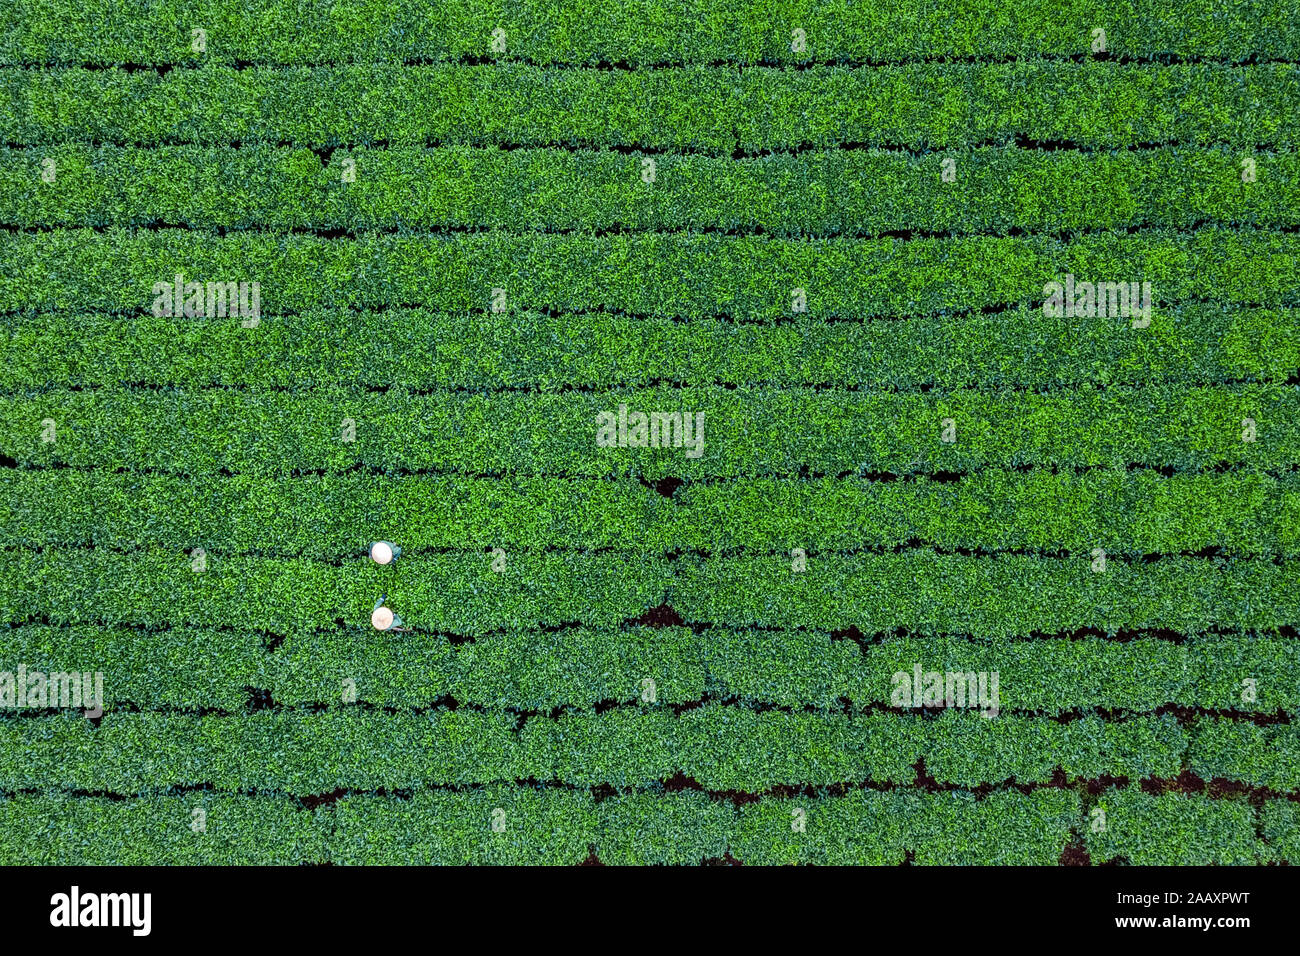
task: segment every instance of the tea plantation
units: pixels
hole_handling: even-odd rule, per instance
[[[0,864],[1300,864],[1300,7],[1282,0],[722,0],[158,0],[4,0],[0,19]],[[370,559],[376,540],[401,547],[391,565]],[[402,627],[371,626],[381,599]]]

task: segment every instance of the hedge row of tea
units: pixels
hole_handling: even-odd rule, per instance
[[[582,712],[614,705],[676,708],[706,700],[734,701],[751,706],[857,711],[891,707],[898,673],[910,674],[918,661],[927,669],[955,661],[974,672],[1000,672],[999,705],[1003,713],[1069,716],[1091,707],[1105,713],[1145,715],[1171,705],[1198,710],[1268,717],[1296,710],[1300,689],[1292,678],[1300,650],[1290,636],[1247,633],[1192,635],[1180,641],[1145,633],[1120,642],[1101,634],[1030,640],[889,634],[858,643],[832,631],[628,626],[619,630],[577,626],[546,630],[502,630],[472,641],[456,642],[418,633],[399,642],[353,625],[278,636],[231,627],[224,629],[180,625],[148,630],[125,625],[29,625],[15,628],[8,647],[32,671],[57,674],[71,658],[105,675],[105,711],[130,710],[146,706],[237,713],[249,706],[251,689],[266,690],[275,704],[287,707],[342,706],[417,709],[451,705],[522,712]],[[1241,673],[1255,675],[1255,700],[1243,702]],[[654,706],[641,700],[648,679],[654,683]],[[189,663],[198,660],[211,662],[200,670]]]
[[[314,308],[261,323],[254,337],[240,323],[134,313],[10,313],[0,316],[0,327],[8,337],[8,361],[0,370],[0,391],[10,395],[62,385],[200,388],[214,386],[300,390],[331,385],[404,388],[412,391],[509,389],[545,392],[667,384],[825,387],[874,391],[1017,387],[1037,390],[1167,383],[1285,382],[1300,362],[1300,310],[1186,301],[1160,307],[1147,335],[1116,335],[1120,323],[1044,315],[1040,307],[1019,306],[987,313],[915,315],[884,321],[825,321],[800,315],[774,323],[715,320],[694,322],[612,313],[451,313],[401,307],[373,310]]]
[[[687,319],[723,316],[735,319],[838,319],[977,311],[1033,302],[1042,310],[1049,282],[1088,275],[1151,283],[1152,325],[1163,306],[1191,299],[1274,307],[1300,305],[1300,233],[1267,229],[1212,227],[1191,231],[1160,229],[1090,233],[1067,239],[1037,235],[915,239],[783,238],[688,232],[606,234],[484,233],[367,233],[356,239],[250,230],[222,235],[180,228],[138,230],[112,227],[0,233],[0,309],[151,313],[167,306],[158,283],[258,281],[262,316],[316,308],[418,306],[451,311],[610,311]],[[1148,331],[1117,315],[1099,322],[1116,333]],[[183,291],[175,313],[187,302],[197,311],[192,291]]]
[[[7,792],[60,789],[121,793],[210,785],[219,790],[324,794],[336,789],[409,790],[430,784],[456,786],[536,780],[580,787],[637,787],[683,774],[710,791],[761,792],[796,781],[813,788],[870,782],[908,786],[920,783],[919,760],[933,781],[969,788],[985,784],[1047,784],[1059,773],[1070,779],[1177,777],[1184,763],[1205,779],[1222,779],[1285,794],[1300,789],[1300,733],[1291,725],[1258,726],[1234,719],[1204,718],[1185,731],[1174,715],[1066,720],[948,710],[936,718],[889,713],[843,714],[755,709],[709,702],[674,714],[669,708],[611,707],[601,712],[532,717],[460,706],[406,714],[359,708],[262,710],[234,715],[116,712],[94,726],[79,713],[0,722],[0,784]]]
[[[624,792],[598,799],[583,790],[491,785],[464,790],[422,789],[410,795],[347,794],[312,811],[293,798],[274,794],[243,795],[201,791],[118,800],[60,795],[24,795],[0,802],[0,859],[35,864],[157,864],[204,865],[318,863],[395,865],[534,864],[574,865],[595,856],[607,864],[691,864],[730,857],[754,864],[979,865],[1050,865],[1077,829],[1093,861],[1152,865],[1247,864],[1298,861],[1295,803],[1270,799],[1260,807],[1258,829],[1246,802],[1174,793],[1157,796],[1131,790],[1107,789],[1086,807],[1075,793],[1051,789],[988,794],[855,790],[841,797],[770,797],[739,803],[689,791]],[[1095,808],[1104,811],[1107,826],[1094,832],[1087,822]]]
[[[1070,389],[1044,393],[1008,389],[907,393],[808,388],[688,387],[533,393],[418,392],[321,386],[308,391],[160,388],[45,389],[0,397],[0,425],[10,437],[8,455],[26,467],[137,468],[195,476],[237,473],[291,475],[306,471],[451,472],[501,475],[703,477],[842,475],[923,470],[965,472],[991,467],[1120,468],[1130,465],[1187,470],[1226,467],[1266,470],[1278,477],[1300,462],[1300,390],[1282,383],[1211,386],[1160,385]],[[620,408],[629,415],[655,411],[691,420],[691,437],[681,427],[660,433],[659,447],[613,447],[596,443],[602,414],[617,424]]]
[[[1294,585],[1300,559],[1228,560],[1173,555],[1150,562],[1103,561],[1014,554],[974,555],[938,553],[930,549],[790,555],[662,555],[639,551],[538,550],[515,553],[487,547],[406,557],[399,578],[358,556],[330,563],[303,558],[147,549],[127,552],[77,548],[12,549],[0,552],[0,573],[6,582],[0,609],[10,622],[41,618],[58,623],[208,624],[281,633],[347,622],[365,624],[379,594],[388,593],[413,631],[471,636],[495,629],[570,624],[613,628],[667,602],[690,623],[839,630],[856,627],[866,635],[901,629],[919,633],[1009,637],[1063,634],[1093,627],[1106,631],[1165,630],[1202,633],[1216,628],[1278,632],[1293,625],[1300,613],[1300,593]]]
[[[196,498],[189,475],[36,468],[0,473],[0,547],[91,547],[122,551],[153,547],[247,555],[258,552],[328,561],[356,559],[367,545],[363,528],[376,522],[402,539],[406,555],[493,546],[512,551],[554,548],[636,551],[782,552],[931,547],[945,551],[1028,551],[1091,557],[1097,547],[1121,562],[1210,550],[1241,557],[1300,557],[1300,475],[1288,470],[1277,477],[1251,470],[1163,473],[1152,469],[1016,470],[993,467],[941,480],[923,472],[896,478],[740,478],[685,484],[668,497],[635,479],[410,475],[397,482],[384,475],[351,473],[286,477],[227,474]]]
[[[1283,1],[965,0],[939,17],[921,0],[642,0],[593,6],[573,0],[159,0],[19,0],[0,9],[0,788],[0,863],[638,863],[1201,864],[1300,863],[1300,457],[1299,13]],[[1150,283],[1150,312],[1045,312],[1049,283]],[[681,447],[606,447],[597,426],[625,409],[693,422]],[[257,283],[245,312],[196,310],[186,283]],[[369,617],[381,595],[406,629],[379,633]],[[392,568],[367,558],[375,539],[402,546]]]
[[[924,0],[865,2],[842,0],[644,0],[599,6],[577,0],[452,0],[431,6],[418,0],[169,0],[137,8],[102,0],[17,0],[0,13],[0,64],[200,64],[210,62],[299,63],[432,60],[489,57],[551,64],[612,63],[634,66],[716,61],[801,63],[843,60],[880,61],[946,57],[992,58],[1086,54],[1092,49],[1094,28],[1106,30],[1107,52],[1119,57],[1296,58],[1300,51],[1300,17],[1286,0],[1198,0],[1173,8],[1157,0],[966,0],[940,18]],[[205,30],[201,44],[192,31]]]
[[[691,150],[715,154],[834,147],[846,143],[923,149],[1013,142],[1018,137],[1101,149],[1153,143],[1277,148],[1297,145],[1293,117],[1300,102],[1300,77],[1292,63],[1147,65],[1088,59],[1082,62],[1026,60],[1001,64],[934,63],[873,67],[815,67],[793,71],[763,67],[695,66],[645,71],[546,68],[515,64],[366,65],[327,67],[208,67],[167,71],[70,68],[59,70],[0,68],[0,123],[9,144],[101,143],[163,145],[238,141],[318,146],[396,144],[628,147],[637,150]]]
[[[751,159],[675,153],[654,156],[654,189],[641,178],[647,157],[607,151],[478,147],[358,147],[322,155],[304,148],[253,145],[237,150],[203,146],[124,147],[59,144],[46,147],[0,148],[0,213],[4,222],[22,226],[184,225],[199,228],[349,229],[484,228],[519,230],[636,230],[711,229],[786,235],[870,235],[892,231],[976,233],[1018,230],[1052,233],[1150,226],[1192,227],[1207,224],[1286,226],[1300,203],[1300,160],[1294,152],[1160,146],[1113,153],[990,147],[918,155],[878,150],[820,150]],[[1254,162],[1254,183],[1240,181],[1246,157]],[[53,182],[36,187],[46,169],[53,170]]]

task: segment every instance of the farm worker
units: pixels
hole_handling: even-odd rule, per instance
[[[380,541],[372,544],[370,551],[371,558],[377,563],[381,565],[388,565],[401,555],[401,548],[385,541]]]
[[[386,595],[380,598],[373,609],[371,621],[374,628],[381,631],[395,630],[393,631],[405,630],[402,620],[393,613],[391,609],[383,606]]]

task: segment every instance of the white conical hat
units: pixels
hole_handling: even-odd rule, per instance
[[[394,614],[388,607],[380,606],[373,611],[371,620],[374,627],[379,630],[385,630],[392,626],[394,619]]]
[[[380,542],[373,543],[370,550],[370,555],[375,562],[382,565],[389,564],[393,559],[393,554],[392,547],[386,542]]]

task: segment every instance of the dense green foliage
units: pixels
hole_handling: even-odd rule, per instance
[[[1251,56],[1295,59],[1300,51],[1300,18],[1285,0],[1196,0],[1172,6],[1158,0],[961,0],[939,16],[922,0],[865,3],[840,0],[652,0],[596,5],[578,0],[456,0],[430,5],[419,0],[173,0],[145,5],[119,5],[106,0],[20,0],[6,6],[0,19],[0,62],[188,63],[246,61],[270,63],[436,59],[493,55],[491,30],[501,27],[508,41],[500,57],[544,63],[622,62],[635,65],[717,60],[799,62],[851,59],[878,61],[937,56],[992,57],[1086,53],[1094,26],[1105,26],[1113,54],[1138,57],[1167,53],[1239,60]],[[201,56],[192,47],[192,28],[207,28],[208,47]],[[792,29],[805,29],[808,50],[801,54],[791,49]]]
[[[1105,826],[1099,830],[1090,825],[1083,832],[1086,847],[1095,862],[1108,862],[1121,858],[1134,865],[1220,865],[1252,863],[1263,848],[1255,835],[1252,809],[1245,801],[1220,799],[1174,793],[1155,796],[1132,789],[1111,790],[1101,794],[1095,805],[1104,812]]]
[[[131,474],[79,469],[30,469],[0,473],[0,546],[208,549],[334,559],[354,556],[369,543],[359,529],[379,521],[377,533],[401,536],[408,554],[489,544],[508,549],[570,548],[666,551],[670,549],[784,551],[798,547],[813,552],[926,545],[944,549],[1029,549],[1085,555],[1098,546],[1118,560],[1220,547],[1227,553],[1300,556],[1300,475],[1288,470],[1276,477],[1255,471],[1181,472],[1167,477],[1154,470],[1017,471],[993,467],[971,472],[952,483],[906,469],[903,480],[758,478],[686,485],[668,499],[635,482],[575,477],[561,481],[549,476],[410,475],[397,482],[383,475],[349,473],[284,477],[247,474],[227,475],[196,498],[185,474]]]
[[[1300,305],[1296,276],[1300,235],[1272,230],[1216,228],[1085,234],[1068,240],[1037,235],[914,239],[780,238],[692,232],[558,235],[537,233],[367,234],[357,239],[256,231],[217,235],[186,229],[131,230],[113,227],[0,234],[0,255],[9,267],[0,278],[0,310],[97,310],[143,313],[152,309],[155,282],[171,282],[177,272],[194,281],[259,281],[263,314],[342,306],[368,307],[416,304],[447,310],[490,309],[494,288],[503,288],[505,309],[600,310],[684,318],[717,316],[770,319],[791,317],[793,289],[804,289],[809,318],[854,318],[978,309],[1015,303],[1043,303],[1045,285],[1068,273],[1150,281],[1155,314],[1150,329],[1132,331],[1121,318],[1100,320],[1117,335],[1155,329],[1164,304],[1205,296],[1235,304]],[[248,347],[256,348],[261,327],[249,330]]]
[[[1199,470],[1222,463],[1281,471],[1300,463],[1300,391],[1287,384],[1251,384],[1223,386],[1122,386],[1037,392],[1009,389],[906,393],[807,388],[697,386],[552,393],[386,390],[321,386],[306,393],[236,389],[56,389],[0,397],[0,426],[10,437],[9,454],[23,464],[111,468],[127,466],[192,475],[219,472],[285,475],[306,470],[344,471],[359,466],[385,472],[458,472],[519,475],[786,476],[808,469],[822,475],[925,470],[954,471],[1033,465],[1072,467],[1142,465]],[[597,415],[620,407],[704,414],[705,456],[689,457],[683,448],[609,448],[596,445]],[[1256,441],[1242,442],[1243,421],[1256,421]],[[943,442],[944,420],[952,420],[954,442]],[[55,441],[47,441],[46,418],[54,422]]]
[[[1294,152],[1255,152],[1257,181],[1241,183],[1241,149],[1162,147],[1115,152],[1051,151],[999,146],[917,155],[904,152],[821,150],[748,159],[692,154],[657,155],[654,189],[640,179],[642,157],[600,150],[397,147],[339,150],[326,163],[309,149],[255,145],[238,150],[202,146],[130,147],[59,144],[48,149],[0,148],[0,213],[6,222],[25,226],[186,225],[198,228],[297,228],[402,229],[463,227],[554,230],[711,228],[788,235],[870,235],[893,230],[968,233],[1022,229],[1049,233],[1135,226],[1195,226],[1209,222],[1266,226],[1291,224],[1300,198],[1300,160]],[[44,160],[54,161],[57,179],[45,188],[33,188]],[[947,158],[962,186],[956,191],[942,177]],[[356,163],[356,182],[342,181],[344,157]]]
[[[1006,63],[929,63],[872,67],[817,66],[804,70],[700,65],[644,71],[552,70],[521,64],[476,65],[446,64],[176,69],[169,72],[108,70],[0,71],[0,125],[11,132],[6,141],[39,144],[79,142],[179,144],[239,141],[331,146],[375,143],[564,145],[723,153],[833,146],[847,142],[926,149],[1010,142],[1017,136],[1106,148],[1137,142],[1284,148],[1297,145],[1297,132],[1289,120],[1300,104],[1300,78],[1290,62],[1234,66],[1213,63],[1167,65],[1033,59]]]
[[[1179,643],[1154,636],[1118,642],[1101,636],[1039,640],[887,635],[865,646],[818,631],[630,626],[617,630],[574,626],[551,631],[506,629],[472,641],[452,643],[445,635],[415,633],[400,642],[358,627],[296,632],[283,636],[179,625],[156,630],[83,624],[67,626],[28,625],[13,629],[9,652],[43,674],[59,670],[72,658],[106,673],[107,711],[151,702],[169,708],[201,707],[240,712],[249,700],[247,688],[273,688],[275,702],[287,706],[340,704],[349,679],[361,706],[424,708],[453,701],[477,708],[583,711],[610,703],[636,704],[648,677],[656,682],[656,703],[679,706],[708,697],[763,706],[866,709],[891,705],[892,676],[919,663],[1003,674],[999,706],[1009,713],[1067,714],[1081,707],[1141,714],[1171,704],[1237,713],[1270,714],[1295,711],[1300,691],[1292,678],[1300,651],[1291,639],[1251,633],[1194,635]],[[1254,701],[1243,700],[1243,673],[1257,681]],[[1232,769],[1219,775],[1236,779],[1247,770]]]
[[[423,790],[411,796],[348,795],[312,813],[277,795],[244,796],[196,792],[118,802],[104,799],[24,796],[0,802],[0,856],[24,851],[25,862],[71,864],[153,863],[200,864],[323,862],[385,864],[581,863],[592,851],[608,864],[684,864],[736,854],[753,863],[898,864],[911,849],[920,864],[1047,864],[1053,862],[1079,809],[1077,797],[1062,792],[1000,793],[978,801],[961,792],[926,795],[858,791],[841,798],[767,799],[739,807],[695,793],[630,792],[598,801],[584,791],[490,786],[462,791]],[[790,825],[796,808],[806,813],[805,830],[797,833]],[[205,810],[203,833],[192,832],[197,808]],[[264,825],[268,830],[253,844],[247,839]],[[76,834],[97,834],[94,841]]]
[[[687,621],[835,629],[856,626],[866,634],[903,627],[927,634],[953,633],[1002,637],[1050,634],[1095,626],[1112,631],[1148,628],[1201,633],[1214,627],[1277,630],[1296,620],[1300,605],[1294,582],[1300,562],[1217,562],[1181,557],[1132,565],[1111,561],[1104,573],[1093,572],[1086,556],[1072,560],[1020,555],[943,555],[924,548],[897,553],[812,556],[809,572],[793,572],[787,555],[669,558],[636,552],[527,552],[505,556],[501,572],[491,570],[496,557],[484,548],[406,558],[399,585],[362,555],[331,563],[294,558],[206,554],[207,570],[196,574],[191,553],[158,549],[124,553],[95,549],[10,550],[0,553],[0,575],[7,581],[0,608],[13,621],[42,615],[57,623],[211,624],[281,631],[324,625],[339,618],[363,625],[377,593],[386,589],[409,610],[414,629],[471,635],[496,628],[564,624],[615,625],[667,600]],[[756,588],[768,598],[759,604],[748,591]]]
[[[157,0],[15,0],[0,14],[0,864],[581,864],[1056,864],[1300,864],[1300,158],[1300,12],[1281,0],[962,0],[939,11],[920,0],[450,0]],[[597,423],[619,408],[704,415],[699,449],[604,446]],[[1045,314],[1049,282],[1150,282],[1151,316]],[[157,313],[155,284],[257,282],[258,318]],[[15,690],[15,675],[101,674],[103,713]],[[403,629],[377,632],[369,617],[382,595]],[[376,539],[403,549],[392,568],[367,557]]]

